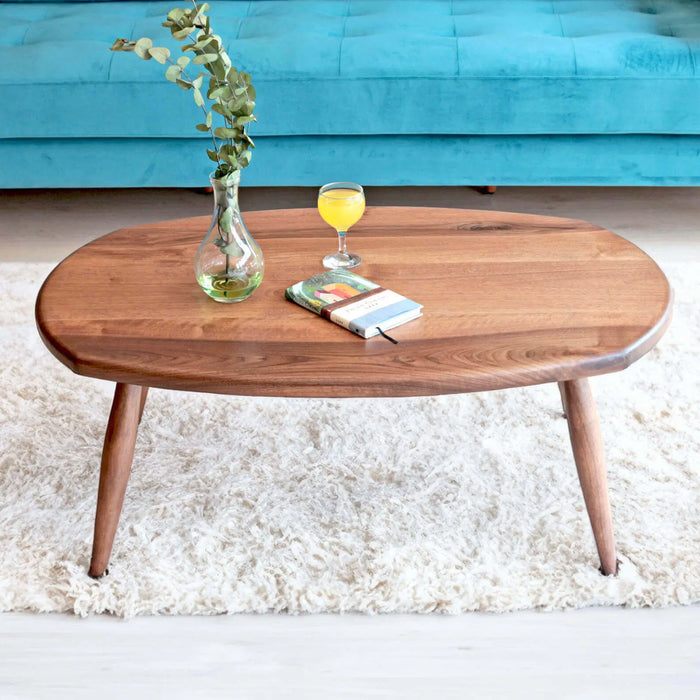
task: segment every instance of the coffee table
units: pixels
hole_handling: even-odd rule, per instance
[[[208,225],[208,218],[195,218],[121,229],[87,244],[58,265],[46,280],[37,298],[36,317],[40,333],[49,350],[75,373],[117,382],[102,455],[90,575],[96,578],[106,573],[131,468],[137,431],[149,387],[228,394],[289,397],[401,397],[483,391],[551,382],[559,384],[575,461],[604,575],[615,574],[617,564],[599,424],[587,377],[624,369],[654,346],[670,322],[672,293],[664,274],[644,252],[617,235],[584,221],[511,213],[434,208],[370,207],[351,233],[351,247],[364,261],[357,273],[424,304],[424,316],[390,332],[400,342],[395,345],[379,336],[366,341],[284,299],[285,288],[322,270],[320,259],[334,247],[334,234],[313,209],[249,212],[244,219],[263,250],[266,268],[264,282],[251,298],[239,304],[216,304],[200,290],[193,276],[193,257]]]

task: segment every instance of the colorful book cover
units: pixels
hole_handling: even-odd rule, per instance
[[[347,270],[332,270],[321,273],[288,288],[285,295],[288,299],[365,338],[369,338],[420,316],[422,305]]]

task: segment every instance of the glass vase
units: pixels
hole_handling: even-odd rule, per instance
[[[211,174],[210,179],[214,196],[214,209],[211,224],[207,233],[195,256],[195,273],[197,281],[206,294],[216,301],[227,303],[244,301],[255,291],[263,279],[264,267],[262,251],[247,229],[242,219],[238,203],[238,188],[241,173],[237,172],[224,178],[217,179]]]

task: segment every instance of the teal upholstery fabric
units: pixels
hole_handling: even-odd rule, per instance
[[[235,65],[252,73],[257,90],[259,122],[251,129],[254,137],[270,137],[271,148],[279,149],[285,138],[317,137],[310,159],[341,138],[377,136],[405,137],[421,154],[423,142],[442,149],[454,137],[500,136],[511,146],[526,136],[625,136],[631,143],[639,135],[700,136],[700,1],[688,0],[210,0],[213,25],[222,36]],[[160,25],[166,13],[178,2],[68,2],[0,1],[0,155],[10,140],[69,142],[90,138],[97,144],[112,138],[130,143],[197,140],[193,127],[201,115],[183,93],[164,80],[164,66],[107,50],[115,38],[148,36],[178,53],[179,46]],[[641,166],[612,169],[621,184],[651,183]],[[375,173],[386,185],[401,180],[401,174]],[[673,181],[670,159],[665,177],[660,168],[654,178]],[[247,180],[264,159],[259,149]],[[270,173],[260,184],[278,182],[280,173]],[[527,163],[516,180],[526,181]],[[433,158],[420,167],[438,168]]]
[[[699,185],[698,166],[700,155],[700,136],[627,135],[529,136],[285,136],[256,138],[257,149],[253,163],[244,173],[244,186],[316,186],[342,178],[368,185],[405,185],[416,186],[494,184],[505,185],[668,185],[678,186]],[[203,187],[209,184],[210,161],[202,158],[203,144],[199,138],[163,139],[78,139],[10,140],[1,145],[0,187]]]

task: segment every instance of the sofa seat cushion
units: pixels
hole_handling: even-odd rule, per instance
[[[696,0],[267,0],[259,2],[211,0],[212,26],[223,38],[234,64],[252,74],[258,95],[257,135],[420,134],[533,134],[700,133],[700,2]],[[162,64],[108,51],[114,39],[148,36],[180,56],[179,45],[160,24],[175,2],[0,3],[0,90],[0,138],[70,137],[189,137],[200,112],[185,94],[164,79]]]

